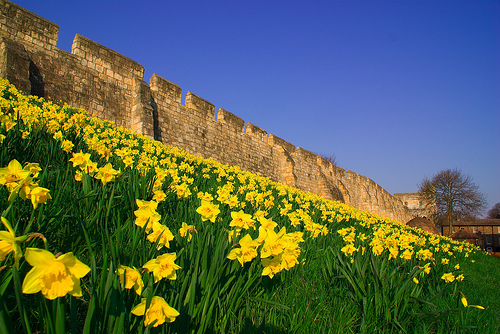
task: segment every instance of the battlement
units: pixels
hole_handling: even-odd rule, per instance
[[[182,89],[178,85],[167,80],[163,78],[156,74],[153,74],[150,80],[150,84],[151,90],[163,97],[163,99],[172,101],[174,103],[180,104],[181,102]]]
[[[253,124],[222,108],[215,109],[214,104],[190,92],[186,93],[185,106],[181,104],[182,88],[154,73],[150,79],[149,86],[144,80],[144,67],[133,60],[87,38],[77,34],[74,39],[71,53],[56,48],[59,29],[57,25],[6,0],[0,0],[0,75],[24,91],[55,101],[64,101],[78,108],[84,108],[100,118],[114,121],[118,125],[125,126],[170,145],[182,148],[190,153],[215,160],[266,176],[273,180],[317,194],[329,199],[342,201],[359,209],[404,222],[412,218],[404,204],[367,177],[334,166],[325,159],[306,149],[299,147]]]
[[[128,58],[81,35],[77,34],[74,39],[71,53],[81,58],[81,64],[97,71],[99,75],[103,75],[116,80],[118,82],[122,82],[128,86],[131,86],[134,78],[138,78],[143,79],[144,73],[144,69],[142,65]]]
[[[58,36],[59,29],[58,25],[34,13],[30,12],[19,6],[9,1],[0,0],[0,5],[2,8],[2,14],[0,17],[0,31],[3,36],[15,39],[34,46],[45,49],[51,50],[57,46]]]
[[[217,121],[224,122],[228,127],[233,128],[235,132],[243,133],[244,132],[245,124],[244,120],[237,116],[221,108],[219,108],[217,114]]]

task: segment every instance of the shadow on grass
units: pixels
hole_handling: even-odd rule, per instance
[[[266,325],[264,322],[257,326],[251,323],[250,319],[246,317],[245,322],[245,326],[243,330],[238,333],[241,334],[286,334],[293,333],[289,331],[272,325]]]

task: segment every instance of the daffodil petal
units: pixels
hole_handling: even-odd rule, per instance
[[[151,271],[155,268],[156,260],[157,259],[153,259],[149,261],[142,266],[142,267]]]
[[[54,255],[50,252],[46,250],[42,249],[34,248],[27,248],[25,254],[25,258],[28,263],[33,266],[47,266],[51,264],[55,259]]]
[[[0,219],[2,222],[2,223],[7,229],[10,233],[13,238],[15,235],[14,231],[10,223],[6,218],[2,217],[0,217]]]
[[[0,231],[0,240],[4,240],[4,241],[9,243],[13,243],[14,239],[14,237],[10,232],[6,231]]]
[[[75,297],[81,297],[82,295],[81,287],[80,284],[80,280],[76,278],[73,278],[73,283],[74,283],[72,291],[69,292],[69,294]]]
[[[137,316],[140,316],[145,314],[146,303],[146,299],[144,298],[142,298],[141,303],[135,306],[131,311],[131,313]]]
[[[69,271],[72,275],[78,278],[84,277],[90,270],[88,266],[79,261],[71,252],[61,255],[57,260],[65,264],[65,265]]]
[[[31,294],[39,292],[41,289],[39,282],[41,277],[45,271],[46,270],[42,267],[33,267],[27,274],[24,279],[22,286],[22,292],[25,294]]]

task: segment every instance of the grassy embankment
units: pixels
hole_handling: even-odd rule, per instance
[[[0,136],[0,209],[3,217],[0,238],[0,332],[57,333],[357,333],[497,333],[499,329],[498,306],[499,260],[487,256],[470,246],[439,237],[270,181],[265,178],[214,161],[193,156],[180,149],[163,145],[67,106],[60,107],[37,98],[24,96],[6,82],[0,81]]]

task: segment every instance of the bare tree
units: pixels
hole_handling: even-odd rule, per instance
[[[498,203],[497,203],[488,211],[487,218],[494,219],[500,219],[500,202]]]
[[[338,167],[338,162],[335,154],[315,153],[319,156],[331,163],[333,164],[331,165]]]
[[[474,184],[472,179],[469,175],[465,175],[459,170],[456,169],[452,170],[448,169],[439,172],[430,179],[424,178],[419,185],[419,189],[425,204],[435,203],[438,217],[446,220],[449,226],[449,233],[452,234],[453,230],[453,220],[458,215],[464,217],[472,217],[477,215],[484,210],[486,203],[484,195],[478,191],[478,186]]]

